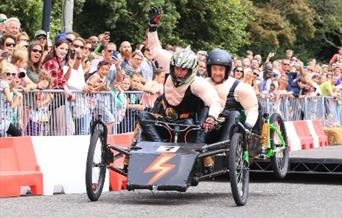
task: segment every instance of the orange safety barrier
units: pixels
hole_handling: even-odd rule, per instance
[[[36,158],[32,142],[31,137],[7,137],[3,138],[0,138],[0,197],[7,197],[20,196],[20,190],[21,186],[30,186],[32,194],[37,195],[41,195],[43,192],[43,177],[40,168],[37,164]]]
[[[109,144],[127,147],[130,145],[133,139],[133,133],[128,133],[113,135],[109,135],[107,139],[107,143]],[[127,177],[123,176],[122,175],[111,170],[110,171],[110,176],[109,174],[110,184],[110,189],[113,190],[119,190],[126,189]],[[114,161],[114,166],[122,166],[124,158],[122,157]]]
[[[313,126],[315,130],[317,135],[318,135],[319,141],[320,146],[327,146],[328,144],[328,138],[323,129],[323,128],[321,120],[312,120]]]
[[[310,133],[309,129],[305,120],[299,120],[297,121],[293,121],[296,131],[300,139],[301,143],[302,150],[303,149],[305,149],[314,148],[313,139]]]

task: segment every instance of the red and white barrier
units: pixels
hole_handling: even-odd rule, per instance
[[[294,151],[307,149],[316,148],[328,145],[327,137],[324,133],[322,125],[320,120],[300,120],[296,121],[289,121],[285,122],[285,126],[287,134],[290,151]]]

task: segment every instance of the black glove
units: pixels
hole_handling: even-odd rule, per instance
[[[161,14],[161,8],[157,7],[152,7],[149,11],[149,21],[148,25],[149,27],[149,31],[152,32],[156,31],[158,22],[159,22]]]
[[[208,116],[203,124],[203,128],[205,132],[209,132],[213,130],[215,128],[216,122],[215,118],[211,116]]]
[[[253,127],[251,127],[253,126],[248,123],[246,123],[245,122],[244,127],[250,131],[251,131]]]

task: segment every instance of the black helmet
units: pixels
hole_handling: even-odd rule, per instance
[[[170,62],[170,74],[174,84],[177,87],[192,81],[197,72],[198,62],[196,54],[191,50],[190,46],[189,46],[185,48],[178,48],[174,54],[173,55]],[[188,69],[189,69],[188,73],[184,78],[180,79],[176,77],[174,69],[175,65],[177,67]]]
[[[232,66],[232,58],[230,53],[224,50],[216,48],[217,49],[214,49],[208,54],[207,67],[208,76],[211,77],[211,65],[221,65],[226,66],[225,76],[224,79],[227,79],[230,74]]]

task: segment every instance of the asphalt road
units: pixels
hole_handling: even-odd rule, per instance
[[[201,182],[198,187],[190,187],[186,193],[147,191],[143,190],[131,192],[125,191],[103,193],[99,201],[95,202],[90,202],[85,194],[79,194],[44,196],[26,196],[15,198],[0,198],[0,218],[60,217],[62,218],[87,217],[163,217],[161,218],[174,217],[266,217],[331,217],[342,218],[342,176],[325,176],[291,175],[286,180],[277,180],[268,175],[253,174],[251,178],[249,197],[247,205],[242,207],[236,207],[231,193],[229,182],[223,179],[212,181]]]

